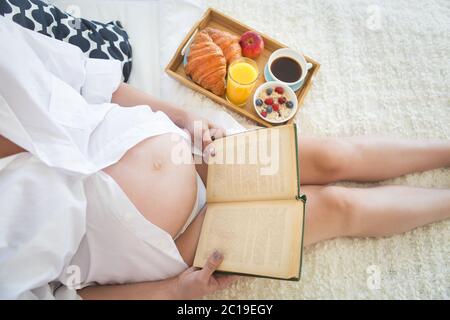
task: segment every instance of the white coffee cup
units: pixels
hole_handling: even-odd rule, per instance
[[[282,82],[286,84],[292,88],[300,87],[305,78],[309,69],[313,66],[312,64],[307,62],[302,54],[292,49],[288,48],[282,48],[273,52],[270,56],[268,60],[268,72],[270,76],[273,80]],[[298,63],[300,67],[302,72],[300,77],[297,81],[293,82],[287,82],[280,79],[273,75],[271,68],[273,61],[281,57],[287,57],[292,59]]]

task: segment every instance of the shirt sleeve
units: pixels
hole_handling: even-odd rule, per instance
[[[154,112],[146,105],[124,108],[116,104],[100,101],[108,101],[120,81],[120,70],[119,63],[110,61],[87,59],[78,48],[71,45],[57,48],[64,43],[52,39],[52,45],[48,45],[49,38],[41,35],[39,41],[27,40],[28,36],[34,39],[37,35],[30,35],[30,31],[0,17],[0,85],[0,134],[33,154],[49,166],[59,168],[80,174],[90,175],[118,161],[127,150],[144,139],[152,136],[171,132],[185,136],[189,135],[172,123],[166,115],[160,112]]]
[[[115,60],[89,59],[85,61],[85,79],[81,91],[82,96],[91,104],[95,104],[106,103],[111,101],[112,94],[116,91],[122,80],[121,67],[121,62]]]
[[[0,17],[0,99],[0,134],[32,153],[49,165],[85,174],[97,171],[107,156],[100,157],[102,161],[91,161],[89,147],[91,143],[91,135],[104,117],[116,105],[97,102],[109,100],[120,80],[120,66],[114,62],[102,61],[85,58],[79,48],[35,33]],[[90,103],[86,100],[94,100],[98,103]],[[96,149],[101,150],[100,146],[96,145]]]
[[[82,147],[68,130],[68,126],[77,124],[89,126],[82,116],[83,111],[88,113],[87,104],[74,88],[81,90],[85,77],[81,67],[85,63],[80,57],[76,58],[78,54],[71,50],[67,51],[69,58],[57,58],[55,54],[45,51],[45,41],[42,42],[44,47],[39,50],[39,44],[27,41],[30,31],[0,17],[0,80],[0,134],[32,153],[49,165],[78,168],[87,173],[94,169],[86,170],[88,163],[82,151]],[[66,60],[73,58],[72,65]],[[61,51],[61,56],[67,54]],[[75,167],[73,163],[80,163]],[[42,40],[47,40],[44,35]],[[67,67],[65,75],[63,71]]]

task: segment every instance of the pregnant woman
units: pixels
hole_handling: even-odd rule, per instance
[[[75,288],[81,297],[87,299],[108,299],[196,298],[228,286],[236,278],[212,274],[225,257],[215,251],[201,271],[191,267],[205,211],[205,192],[206,164],[194,164],[193,158],[182,164],[173,162],[174,151],[182,149],[190,150],[190,139],[196,132],[202,136],[202,147],[207,155],[215,156],[207,147],[210,142],[224,134],[221,128],[156,99],[120,81],[120,69],[112,62],[86,59],[76,47],[48,38],[0,20],[0,35],[4,39],[0,52],[0,190],[5,190],[2,198],[1,243],[7,243],[8,255],[2,253],[0,271],[0,295],[16,297],[42,297],[42,288],[48,283],[60,283],[65,288]],[[450,217],[450,190],[427,189],[402,186],[385,186],[370,188],[350,188],[328,185],[340,181],[378,181],[416,172],[450,166],[450,141],[412,141],[365,137],[361,138],[325,139],[301,137],[299,151],[302,176],[302,190],[308,197],[308,211],[305,233],[305,245],[337,237],[385,237]],[[56,296],[59,289],[50,285],[46,292]],[[48,216],[57,206],[59,215]],[[50,219],[57,227],[47,224],[40,229]],[[7,186],[20,186],[19,190]]]

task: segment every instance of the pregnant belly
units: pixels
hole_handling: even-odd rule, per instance
[[[195,203],[197,188],[195,167],[192,161],[184,163],[172,158],[174,148],[179,151],[181,142],[184,148],[189,148],[187,142],[173,141],[170,133],[146,139],[129,150],[116,164],[104,169],[121,187],[139,211],[151,222],[164,230],[174,237],[183,226],[190,214]]]

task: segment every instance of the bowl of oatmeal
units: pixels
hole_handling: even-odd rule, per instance
[[[298,106],[297,97],[292,89],[284,83],[277,81],[271,81],[263,84],[256,89],[253,98],[253,104],[256,111],[259,116],[266,121],[276,124],[284,123],[293,117],[296,113]]]

